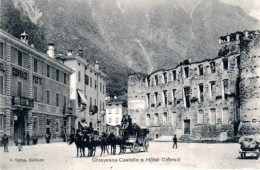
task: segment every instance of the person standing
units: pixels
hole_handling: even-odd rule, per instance
[[[6,134],[4,134],[4,136],[2,138],[2,143],[4,146],[4,152],[8,152],[8,144],[9,140]]]
[[[30,145],[30,136],[29,132],[27,132],[26,137],[27,145]]]
[[[38,138],[36,133],[35,131],[33,138],[33,144],[36,145],[38,140]]]
[[[176,150],[177,148],[177,138],[176,133],[173,138],[173,149],[176,145]]]
[[[46,143],[50,143],[50,141],[51,135],[49,131],[47,131],[45,135],[46,141]]]
[[[23,141],[21,137],[22,136],[19,136],[18,141],[18,150],[21,151],[22,149],[22,145]]]

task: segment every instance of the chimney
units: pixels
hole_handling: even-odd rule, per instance
[[[72,56],[72,50],[68,50],[67,56]]]
[[[225,37],[227,38],[227,42],[230,42],[230,36]]]
[[[248,35],[248,31],[245,31],[245,36],[247,39]]]
[[[98,71],[99,69],[99,62],[97,60],[95,63],[95,67]]]
[[[23,32],[20,36],[20,40],[25,43],[28,44],[28,34],[25,33],[27,32]]]
[[[236,37],[237,42],[238,41],[240,36],[237,32]]]
[[[83,57],[83,50],[81,48],[79,51],[79,55],[82,59]]]
[[[49,42],[48,47],[47,53],[49,57],[54,59],[55,54],[54,51],[54,43],[50,43]]]

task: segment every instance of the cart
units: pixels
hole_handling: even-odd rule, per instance
[[[125,133],[123,145],[123,153],[126,152],[126,149],[130,149],[130,151],[136,153],[141,151],[147,152],[149,147],[149,143],[147,139],[147,134],[149,134],[149,129],[145,128],[134,128]]]
[[[242,141],[242,140],[239,142],[241,146],[240,145],[240,150],[239,152],[241,156],[242,159],[247,157],[247,155],[251,155],[252,158],[254,156],[257,160],[259,157],[260,152],[259,154],[260,148],[259,143],[258,141],[254,143],[256,145],[253,147],[245,147],[241,141]],[[246,139],[249,140],[250,143],[252,141],[254,137],[250,136],[243,136],[244,138],[248,138]]]

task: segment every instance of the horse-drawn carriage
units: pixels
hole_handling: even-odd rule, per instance
[[[149,143],[147,139],[147,134],[149,134],[149,129],[145,128],[140,128],[138,125],[134,124],[133,125],[133,126],[127,130],[121,130],[123,134],[123,144],[122,142],[123,153],[127,150],[125,149],[130,149],[132,153],[133,152],[136,153],[142,150],[145,152],[148,151],[149,145]]]

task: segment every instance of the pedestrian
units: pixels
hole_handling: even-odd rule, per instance
[[[46,143],[50,143],[50,140],[51,136],[50,132],[47,131],[45,135],[46,141]]]
[[[21,137],[22,136],[19,136],[18,141],[18,150],[21,151],[22,149],[22,145],[23,141]]]
[[[27,145],[30,145],[30,136],[29,132],[27,132],[26,137]]]
[[[4,152],[8,152],[8,144],[9,140],[6,134],[4,134],[4,136],[2,138],[2,143],[4,146]]]
[[[33,144],[36,145],[38,140],[38,138],[36,132],[35,132],[33,136]]]
[[[176,145],[176,150],[177,148],[177,138],[176,133],[173,138],[173,149]]]

